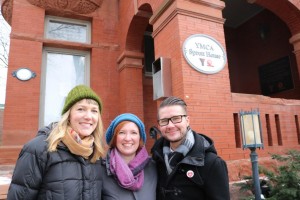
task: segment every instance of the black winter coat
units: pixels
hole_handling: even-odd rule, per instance
[[[157,140],[152,149],[153,158],[157,164],[158,177],[157,196],[157,200],[230,200],[229,185],[228,172],[226,164],[220,157],[218,157],[212,140],[204,135],[193,132],[195,139],[195,143],[184,159],[180,161],[170,175],[168,175],[164,160],[163,151],[164,138],[162,137],[158,140]]]
[[[81,157],[71,153],[65,145],[59,144],[56,152],[48,152],[46,139],[51,130],[51,127],[45,127],[39,131],[37,137],[25,144],[20,154],[16,164],[7,197],[8,200],[57,200],[101,200],[101,194],[102,180],[100,179],[101,175],[99,170],[101,165],[100,160],[93,164]]]

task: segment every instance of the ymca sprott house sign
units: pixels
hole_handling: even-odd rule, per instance
[[[182,48],[184,56],[189,65],[196,70],[203,73],[208,74],[214,74],[222,70],[226,63],[226,55],[225,51],[219,42],[213,38],[207,35],[201,34],[195,34],[187,38],[184,43]]]

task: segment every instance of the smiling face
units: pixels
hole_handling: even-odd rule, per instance
[[[170,145],[173,150],[174,150],[178,147],[185,137],[187,133],[187,129],[189,125],[189,116],[182,116],[182,121],[178,123],[173,123],[170,119],[167,125],[163,126],[159,126],[159,128],[161,132],[163,137],[169,141],[170,141]],[[162,119],[166,119],[181,115],[186,115],[186,113],[182,106],[178,105],[169,105],[171,106],[166,106],[159,109],[158,115],[160,120]]]
[[[97,103],[92,100],[83,99],[75,104],[73,106],[70,111],[70,125],[73,130],[82,138],[83,138],[92,134],[96,127],[99,119],[99,107]]]
[[[116,134],[116,147],[118,150],[120,154],[127,164],[128,162],[134,158],[139,147],[140,141],[140,135],[138,126],[134,123],[132,122],[128,122],[124,124]]]

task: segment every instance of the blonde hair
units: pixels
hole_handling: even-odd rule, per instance
[[[67,128],[70,126],[69,121],[70,115],[70,111],[75,104],[68,110],[62,115],[61,119],[57,124],[52,130],[49,135],[47,139],[48,143],[48,151],[51,152],[57,151],[57,147],[60,142],[65,135],[67,131]],[[92,156],[90,160],[94,164],[98,159],[104,155],[105,155],[105,152],[102,141],[103,137],[103,125],[101,116],[99,110],[98,115],[98,122],[96,127],[92,134],[94,138],[94,147]],[[90,103],[97,105],[99,104],[95,101],[91,99],[87,99],[89,104]]]

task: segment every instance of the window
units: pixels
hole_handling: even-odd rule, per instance
[[[86,21],[71,19],[64,18],[51,16],[46,16],[45,21],[45,37],[49,39],[62,40],[74,42],[86,43],[90,43],[91,41],[90,37],[91,33],[91,27],[90,22]]]
[[[151,32],[145,32],[144,35],[144,66],[145,75],[148,76],[152,76],[152,64],[155,60],[154,47],[154,40],[151,34]]]
[[[300,131],[299,122],[298,115],[293,116],[295,117],[296,132],[298,141],[298,144],[300,144]]]
[[[41,93],[40,126],[45,126],[52,122],[58,121],[61,115],[61,111],[64,104],[64,101],[69,91],[75,86],[80,84],[84,84],[89,85],[89,65],[90,57],[89,52],[80,51],[66,50],[51,48],[45,48],[43,52],[43,61],[42,76]]]
[[[282,138],[282,136],[280,124],[280,119],[278,114],[275,114],[275,119],[276,129],[277,133],[278,145],[281,146],[283,145]]]
[[[233,113],[234,123],[235,140],[236,144],[236,148],[241,148],[242,144],[241,146],[241,132],[240,128],[239,119],[238,113]]]

